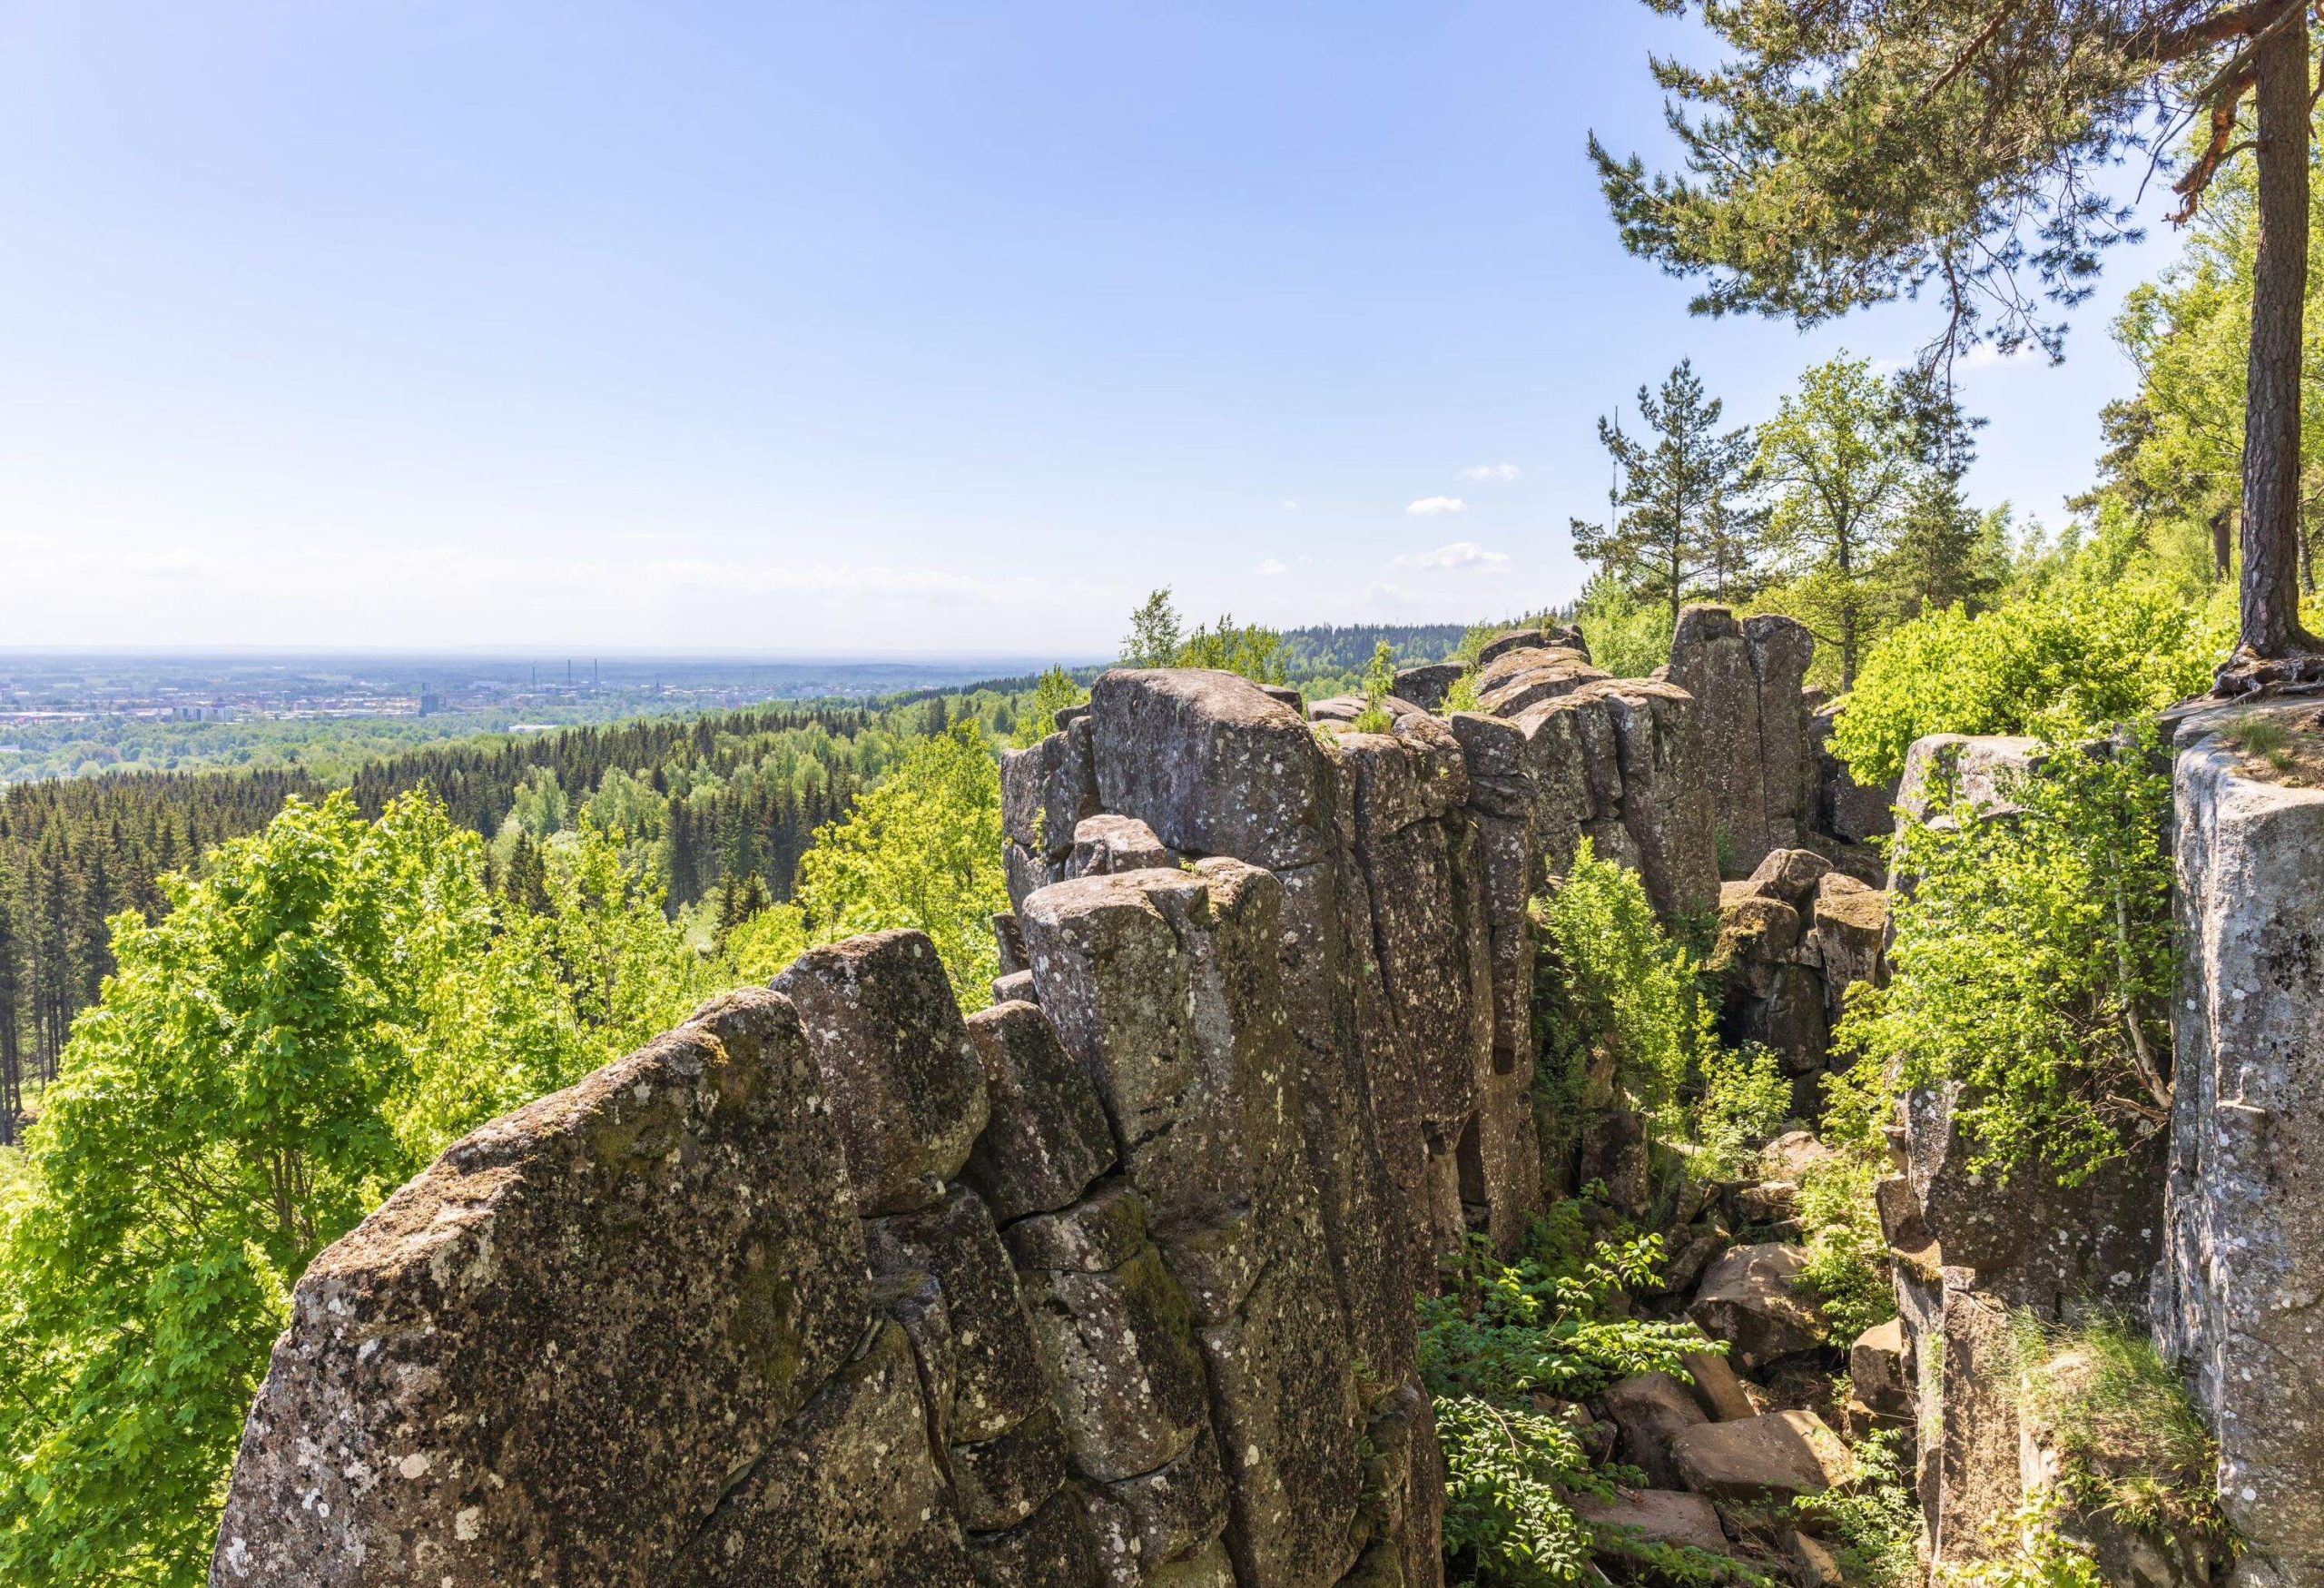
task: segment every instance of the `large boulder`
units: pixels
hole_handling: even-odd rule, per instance
[[[1668,1374],[1653,1373],[1629,1376],[1611,1385],[1605,1393],[1607,1413],[1620,1432],[1620,1459],[1645,1473],[1649,1485],[1667,1488],[1679,1487],[1679,1478],[1669,1454],[1669,1443],[1678,1433],[1709,1420],[1688,1387]]]
[[[807,951],[776,979],[773,986],[796,1006],[848,1157],[858,1200],[865,1213],[894,1212],[931,1205],[967,1160],[989,1115],[985,1074],[932,942],[918,930],[882,932]]]
[[[1820,1346],[1827,1336],[1826,1325],[1811,1302],[1800,1293],[1807,1256],[1803,1248],[1780,1242],[1738,1247],[1718,1259],[1704,1276],[1689,1315],[1710,1336],[1728,1343],[1732,1360],[1748,1373]]]
[[[1395,673],[1393,692],[1395,696],[1431,713],[1439,711],[1450,692],[1468,669],[1457,661],[1424,665],[1401,669]]]
[[[879,1396],[892,1349],[862,1371],[847,1368],[870,1317],[871,1293],[846,1159],[797,1014],[783,996],[751,991],[710,1004],[682,1030],[464,1139],[307,1268],[251,1415],[226,1500],[214,1576],[222,1583],[343,1585],[418,1582],[483,1588],[536,1572],[564,1581],[645,1584],[719,1508],[735,1476],[818,1435],[785,1426],[834,1376],[855,1375],[840,1397]],[[900,1495],[933,1484],[924,1435],[881,1470]]]
[[[1577,1494],[1571,1502],[1574,1514],[1591,1527],[1620,1531],[1647,1543],[1726,1553],[1730,1549],[1713,1503],[1703,1495],[1681,1491],[1651,1488],[1641,1490],[1621,1489],[1611,1499]]]
[[[1855,1463],[1839,1437],[1810,1413],[1789,1409],[1738,1421],[1706,1423],[1681,1431],[1671,1441],[1671,1456],[1688,1488],[1715,1499],[1741,1502],[1793,1499],[1818,1494],[1849,1481]]]
[[[1229,855],[1274,870],[1312,863],[1325,853],[1328,815],[1316,764],[1323,754],[1298,712],[1237,675],[1200,669],[1113,670],[1093,685],[1089,717],[1098,797],[1103,811],[1140,819],[1171,849],[1197,855]]]

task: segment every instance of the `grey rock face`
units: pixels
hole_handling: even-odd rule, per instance
[[[817,1583],[871,1588],[901,1581],[967,1588],[975,1581],[963,1534],[947,1502],[943,1475],[928,1440],[913,1358],[901,1328],[891,1323],[876,1332],[865,1354],[826,1386],[783,1442],[763,1456],[689,1540],[665,1579],[708,1588],[746,1588],[763,1583]]]
[[[1157,871],[1077,879],[1040,892],[1027,902],[1023,920],[1038,981],[1065,1043],[1096,1080],[1124,1147],[1126,1176],[1148,1204],[1161,1258],[1191,1303],[1208,1371],[1212,1407],[1234,1505],[1225,1542],[1239,1570],[1256,1581],[1332,1583],[1354,1563],[1346,1544],[1359,1487],[1358,1424],[1347,1319],[1340,1306],[1299,1120],[1299,1062],[1285,1016],[1277,941],[1283,890],[1273,876],[1235,860],[1211,859],[1193,874]]]
[[[1041,1408],[1047,1398],[1039,1354],[1017,1286],[1015,1270],[982,1200],[965,1187],[955,1187],[937,1208],[866,1221],[864,1237],[874,1276],[917,1270],[932,1275],[942,1292],[952,1339],[953,1392],[949,1405],[931,1408],[948,1443],[973,1443],[994,1440]]]
[[[1088,1077],[1064,1050],[1049,1021],[1035,1003],[998,1002],[966,1021],[987,1079],[990,1119],[961,1172],[963,1180],[980,1192],[1001,1223],[1067,1207],[1116,1164],[1117,1151],[1107,1117]]]
[[[1177,860],[1145,823],[1128,817],[1101,814],[1084,818],[1075,828],[1073,851],[1065,866],[1067,877],[1176,866]]]
[[[1099,811],[1091,762],[1091,730],[1087,715],[1028,749],[1003,751],[1001,757],[1004,834],[1043,862],[1061,862],[1072,849],[1078,823]]]
[[[545,1578],[645,1583],[704,1524],[735,1468],[777,1445],[786,1420],[845,1365],[863,1329],[871,1300],[841,1147],[793,1010],[776,994],[746,991],[709,1005],[685,1029],[468,1137],[309,1267],[248,1425],[228,1498],[213,1576],[222,1584],[504,1583],[508,1561],[537,1562]],[[656,1439],[634,1439],[639,1407],[655,1407]]]
[[[2153,1299],[2157,1332],[2167,1351],[2191,1366],[2193,1389],[2221,1444],[2221,1492],[2231,1522],[2250,1543],[2233,1580],[2241,1584],[2324,1583],[2324,1387],[2311,1370],[2317,1341],[2313,1300],[2324,1288],[2324,1129],[2316,1103],[2324,1076],[2324,792],[2280,784],[2211,735],[2227,713],[2195,719],[2181,730],[2176,774],[2176,895],[2182,945],[2179,994],[2172,1010],[2177,1063],[2165,1218],[2169,1238]],[[2313,704],[2288,702],[2246,709],[2273,716],[2292,734],[2312,734]]]
[[[1077,1492],[1064,1488],[1022,1524],[1004,1532],[970,1534],[966,1542],[979,1588],[1092,1588],[1097,1581],[1097,1562],[1082,1521],[1080,1502]]]
[[[1171,848],[1198,855],[1231,855],[1273,870],[1311,863],[1324,855],[1326,814],[1320,802],[1315,762],[1322,754],[1299,714],[1237,675],[1193,669],[1116,670],[1101,676],[1092,689],[1090,722],[1098,794],[1104,810],[1141,819]]]
[[[803,953],[773,983],[797,1008],[843,1140],[860,1205],[867,1214],[898,1211],[931,1205],[940,1194],[942,1184],[959,1172],[987,1120],[985,1074],[931,942],[916,930],[873,933]]]
[[[1792,619],[1767,615],[1738,622],[1725,607],[1692,606],[1680,609],[1667,679],[1696,698],[1706,747],[1704,773],[1710,793],[1717,832],[1732,874],[1746,873],[1769,849],[1800,844],[1810,829],[1810,793],[1815,766],[1809,713],[1801,687],[1814,650],[1807,630]]]
[[[1460,663],[1437,663],[1400,669],[1394,676],[1393,695],[1428,712],[1438,712],[1453,686],[1458,683],[1465,669]]]

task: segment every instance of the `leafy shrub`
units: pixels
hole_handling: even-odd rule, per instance
[[[1668,606],[1638,601],[1619,581],[1601,573],[1591,577],[1574,611],[1574,620],[1581,627],[1594,665],[1616,678],[1645,677],[1669,662],[1675,626]]]
[[[1924,1525],[1920,1507],[1905,1471],[1899,1434],[1877,1430],[1850,1449],[1854,1464],[1848,1480],[1827,1493],[1795,1501],[1796,1511],[1833,1544],[1844,1581],[1855,1588],[1916,1588],[1922,1580],[1919,1546]]]
[[[1030,703],[1015,725],[1011,744],[1018,748],[1029,748],[1056,731],[1056,716],[1059,712],[1088,703],[1090,692],[1062,666],[1052,666],[1040,674]]]
[[[1630,1374],[1656,1371],[1683,1375],[1682,1353],[1722,1349],[1690,1326],[1606,1316],[1617,1289],[1649,1284],[1660,1253],[1659,1237],[1603,1248],[1581,1261],[1560,1255],[1570,1231],[1546,1227],[1517,1263],[1502,1263],[1483,1238],[1473,1237],[1448,1269],[1443,1295],[1421,1299],[1421,1368],[1431,1395],[1448,1472],[1443,1549],[1454,1580],[1488,1588],[1534,1588],[1593,1580],[1592,1548],[1634,1558],[1674,1582],[1706,1583],[1738,1580],[1738,1567],[1721,1556],[1648,1544],[1628,1530],[1593,1529],[1572,1513],[1573,1494],[1611,1495],[1616,1480],[1640,1481],[1635,1472],[1593,1469],[1574,1423],[1532,1405],[1534,1392],[1566,1400],[1583,1396]]]
[[[1703,994],[1696,959],[1665,932],[1635,872],[1599,857],[1585,839],[1567,876],[1535,908],[1542,942],[1544,969],[1537,1000],[1547,1022],[1547,1047],[1564,1084],[1574,1086],[1597,1052],[1611,1060],[1616,1083],[1634,1096],[1669,1134],[1684,1129],[1677,1104],[1706,1054],[1715,1051],[1712,1009]]]
[[[1720,1178],[1740,1178],[1751,1166],[1759,1149],[1784,1129],[1791,1116],[1792,1089],[1774,1052],[1753,1044],[1740,1050],[1723,1050],[1707,1046],[1700,1059],[1702,1097],[1693,1107],[1692,1139],[1701,1148],[1705,1168]]]
[[[1837,725],[1835,749],[1860,783],[1889,782],[1901,774],[1906,752],[1915,739],[1932,733],[2025,733],[2061,740],[2103,732],[2206,688],[2229,640],[2224,611],[2190,606],[2171,587],[2132,572],[2110,579],[2093,569],[2065,577],[2029,597],[1971,617],[1957,607],[1931,612],[1896,629],[1874,646]]]
[[[1990,1559],[1941,1563],[1933,1579],[1939,1588],[2109,1588],[2091,1552],[2059,1534],[2056,1524],[2065,1503],[2056,1489],[2043,1489],[2029,1498],[2010,1518],[2013,1539],[2010,1549]]]
[[[1869,1152],[1852,1147],[1809,1167],[1801,1179],[1798,1216],[1806,1236],[1807,1257],[1801,1276],[1814,1294],[1835,1342],[1845,1346],[1865,1330],[1896,1316],[1892,1269],[1873,1191],[1881,1164]]]
[[[1982,818],[1965,804],[1940,812],[1946,821],[1905,822],[1898,835],[1915,885],[1895,901],[1890,985],[1855,999],[1835,1041],[1907,1086],[1951,1080],[1967,1087],[1954,1118],[1975,1140],[1973,1171],[2003,1171],[2039,1157],[2069,1186],[2120,1155],[2132,1136],[2162,1127],[2169,1113],[2167,1001],[2174,977],[2168,851],[2162,838],[2171,792],[2150,727],[2114,752],[2056,749],[2030,773],[2004,779],[2003,794],[2016,813]]]

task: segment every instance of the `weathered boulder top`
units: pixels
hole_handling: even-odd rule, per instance
[[[1322,800],[1321,778],[1311,771],[1324,757],[1299,712],[1257,685],[1235,674],[1204,669],[1114,669],[1093,684],[1090,714],[1099,798],[1105,811],[1141,814],[1166,846],[1197,855],[1228,854],[1275,870],[1309,865],[1324,855],[1329,814]]]

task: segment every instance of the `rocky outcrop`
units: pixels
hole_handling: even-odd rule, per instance
[[[1679,610],[1667,678],[1694,696],[1702,719],[1718,849],[1724,875],[1747,876],[1772,849],[1800,847],[1812,827],[1817,751],[1804,686],[1815,643],[1807,629],[1792,618],[1770,615],[1738,620],[1725,607],[1690,606]]]
[[[734,993],[644,1050],[465,1139],[317,1261],[299,1287],[235,1468],[212,1577],[222,1584],[746,1583],[1206,1584],[1303,1588],[1440,1582],[1441,1458],[1417,1373],[1413,1296],[1472,1230],[1514,1244],[1544,1196],[1533,1101],[1531,898],[1589,842],[1640,871],[1659,908],[1678,917],[1716,902],[1710,760],[1695,697],[1671,683],[1606,679],[1573,634],[1519,630],[1484,647],[1495,709],[1443,719],[1398,700],[1386,735],[1303,720],[1294,696],[1216,672],[1116,670],[1040,745],[1003,757],[1009,892],[995,1006],[964,1021],[926,937],[894,931],[809,951],[767,989]],[[1751,1409],[1731,1370],[1709,1357],[1696,1386],[1649,1385],[1662,1459],[1691,1422]],[[1693,1277],[1727,1245],[1709,1224],[1675,1267]],[[1699,1506],[1676,1503],[1670,1525],[1701,1527]]]
[[[2324,1387],[2314,1374],[2318,1298],[2324,1294],[2324,1124],[2315,1102],[2324,1084],[2324,790],[2289,784],[2264,758],[2240,754],[2221,732],[2258,717],[2295,743],[2318,733],[2316,704],[2295,699],[2202,713],[2179,727],[2174,840],[2181,948],[2180,995],[2172,1007],[2176,1064],[2166,1212],[2167,1250],[2153,1298],[2157,1333],[2167,1352],[2191,1368],[2193,1390],[2221,1444],[2220,1491],[2230,1519],[2247,1543],[2233,1581],[2254,1585],[2324,1583]]]

